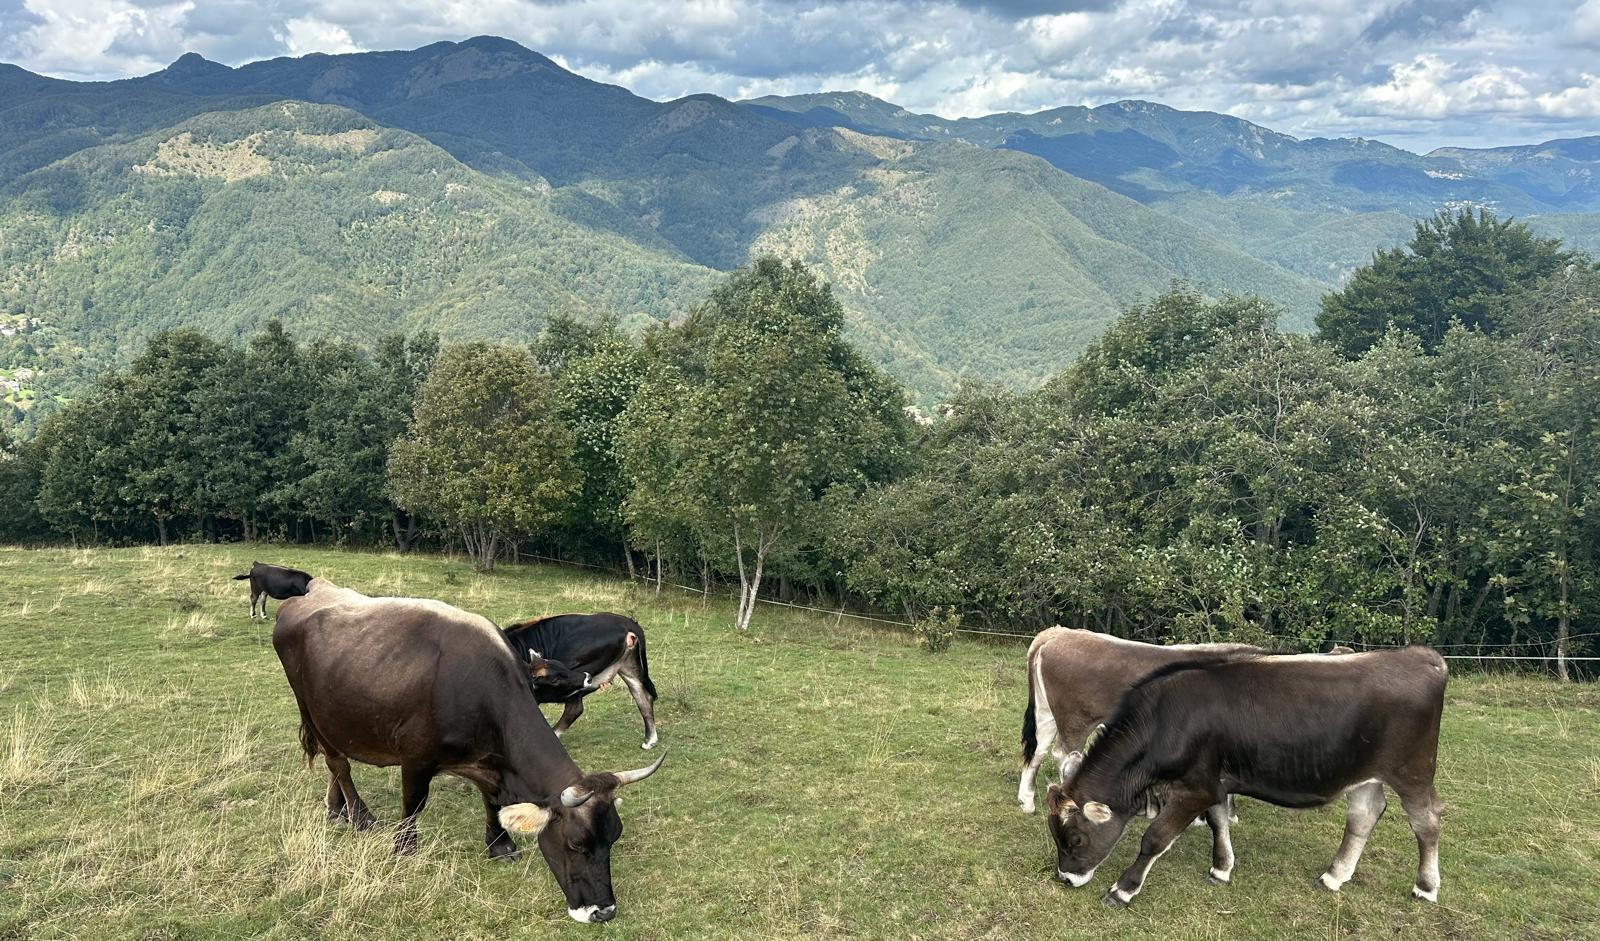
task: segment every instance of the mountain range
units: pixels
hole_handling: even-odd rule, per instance
[[[638,325],[684,314],[725,271],[764,251],[799,258],[817,267],[846,305],[855,342],[926,399],[975,377],[1028,385],[1066,364],[1124,306],[1184,279],[1206,293],[1260,293],[1284,306],[1286,324],[1306,328],[1321,296],[1378,247],[1406,239],[1414,219],[1449,206],[1489,206],[1591,250],[1600,245],[1600,137],[1482,150],[1453,148],[1419,156],[1372,140],[1299,140],[1224,114],[1187,112],[1139,101],[949,121],[853,92],[729,101],[705,94],[659,103],[580,76],[508,40],[485,37],[406,51],[280,58],[231,68],[189,53],[154,75],[99,84],[61,81],[0,64],[0,316],[42,317],[58,355],[105,363],[127,358],[154,330],[190,323],[224,336],[245,335],[276,316],[301,335],[365,339],[390,330],[434,328],[449,338],[530,338],[553,311]]]

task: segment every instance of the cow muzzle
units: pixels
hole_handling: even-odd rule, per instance
[[[612,920],[616,914],[616,904],[604,906],[589,905],[578,908],[568,908],[568,913],[571,918],[581,923],[602,923]]]
[[[1058,875],[1061,880],[1074,888],[1083,886],[1089,883],[1092,879],[1098,867],[1096,867],[1083,874],[1076,874],[1058,870]]]

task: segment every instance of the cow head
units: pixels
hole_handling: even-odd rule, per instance
[[[584,923],[601,923],[615,918],[616,908],[611,879],[610,860],[611,847],[622,835],[622,824],[616,809],[616,793],[620,788],[652,775],[664,761],[665,753],[650,766],[628,772],[589,774],[551,798],[547,807],[529,803],[509,805],[500,811],[500,823],[516,838],[536,837],[540,850],[567,899],[569,917]]]
[[[1081,804],[1068,794],[1083,757],[1081,752],[1072,752],[1062,764],[1062,784],[1051,784],[1047,793],[1047,823],[1057,850],[1057,872],[1061,880],[1074,887],[1083,886],[1090,881],[1099,865],[1107,858],[1128,825],[1132,815],[1115,811],[1105,803],[1089,800]]]
[[[529,651],[528,669],[532,680],[537,701],[545,703],[562,702],[594,692],[598,688],[590,684],[589,674],[572,669],[560,661],[541,657]]]

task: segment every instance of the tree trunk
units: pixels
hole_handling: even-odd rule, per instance
[[[497,545],[498,534],[484,523],[465,524],[460,528],[465,549],[477,571],[486,572],[493,570]]]
[[[662,590],[663,574],[663,567],[660,543],[659,538],[655,544],[655,565],[656,569],[655,588],[654,594],[658,598]]]
[[[406,524],[402,529],[401,520],[402,512],[396,508],[391,510],[391,526],[398,551],[402,554],[408,553],[414,541],[416,529],[416,518],[406,513]]]
[[[747,579],[743,555],[736,527],[736,548],[738,552],[741,581],[741,603],[737,623],[738,630],[742,632],[747,630],[752,619],[755,605],[758,599],[765,558],[776,537],[776,533],[764,538],[758,530],[753,574]]]
[[[624,543],[623,550],[623,556],[628,577],[630,581],[638,580],[633,557],[630,548]]]
[[[158,539],[159,545],[164,547],[168,545],[168,538],[166,520],[161,514],[157,513],[154,516],[158,530]]]

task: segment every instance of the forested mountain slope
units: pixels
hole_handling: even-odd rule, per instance
[[[966,377],[1000,377],[1027,385],[1069,361],[1122,305],[1183,277],[1213,293],[1259,291],[1307,320],[1320,286],[1027,155],[955,142],[906,143],[831,129],[804,130],[708,95],[659,104],[578,76],[511,42],[482,38],[403,52],[277,59],[232,69],[189,55],[153,76],[116,83],[67,83],[8,69],[0,119],[0,304],[9,313],[42,317],[64,340],[90,349],[92,359],[124,358],[155,330],[185,323],[236,336],[278,316],[296,330],[367,338],[391,330],[433,327],[449,337],[528,336],[555,310],[640,324],[681,314],[725,271],[766,250],[816,263],[835,281],[862,347],[924,395],[938,396]]]
[[[856,94],[732,103],[706,94],[661,103],[574,74],[507,39],[482,37],[405,51],[281,58],[232,68],[189,54],[153,76],[108,83],[68,83],[0,65],[0,315],[47,324],[27,345],[0,340],[0,365],[123,362],[155,330],[186,323],[236,337],[277,316],[296,330],[367,340],[381,332],[428,327],[454,337],[528,337],[555,310],[640,325],[687,311],[723,272],[769,250],[819,265],[845,300],[855,340],[924,397],[938,398],[966,377],[996,377],[1028,385],[1071,360],[1122,306],[1185,278],[1211,294],[1256,292],[1286,307],[1291,325],[1307,326],[1321,294],[1380,246],[1405,238],[1412,217],[1462,196],[1560,221],[1560,232],[1588,245],[1586,221],[1518,186],[1540,154],[1450,153],[1420,156],[1370,141],[1299,141],[1226,115],[1179,111],[1142,102],[947,121]],[[1561,148],[1572,174],[1588,159],[1579,141]]]
[[[434,329],[451,338],[525,338],[535,335],[548,314],[561,311],[589,318],[619,316],[641,322],[685,313],[716,280],[709,269],[573,223],[554,210],[548,188],[477,173],[426,141],[335,106],[281,102],[245,111],[207,114],[132,142],[94,147],[29,174],[13,185],[0,211],[0,309],[32,312],[91,346],[110,344],[127,353],[156,331],[191,324],[228,337],[256,330],[268,318],[279,317],[298,332],[367,340],[394,330]]]

